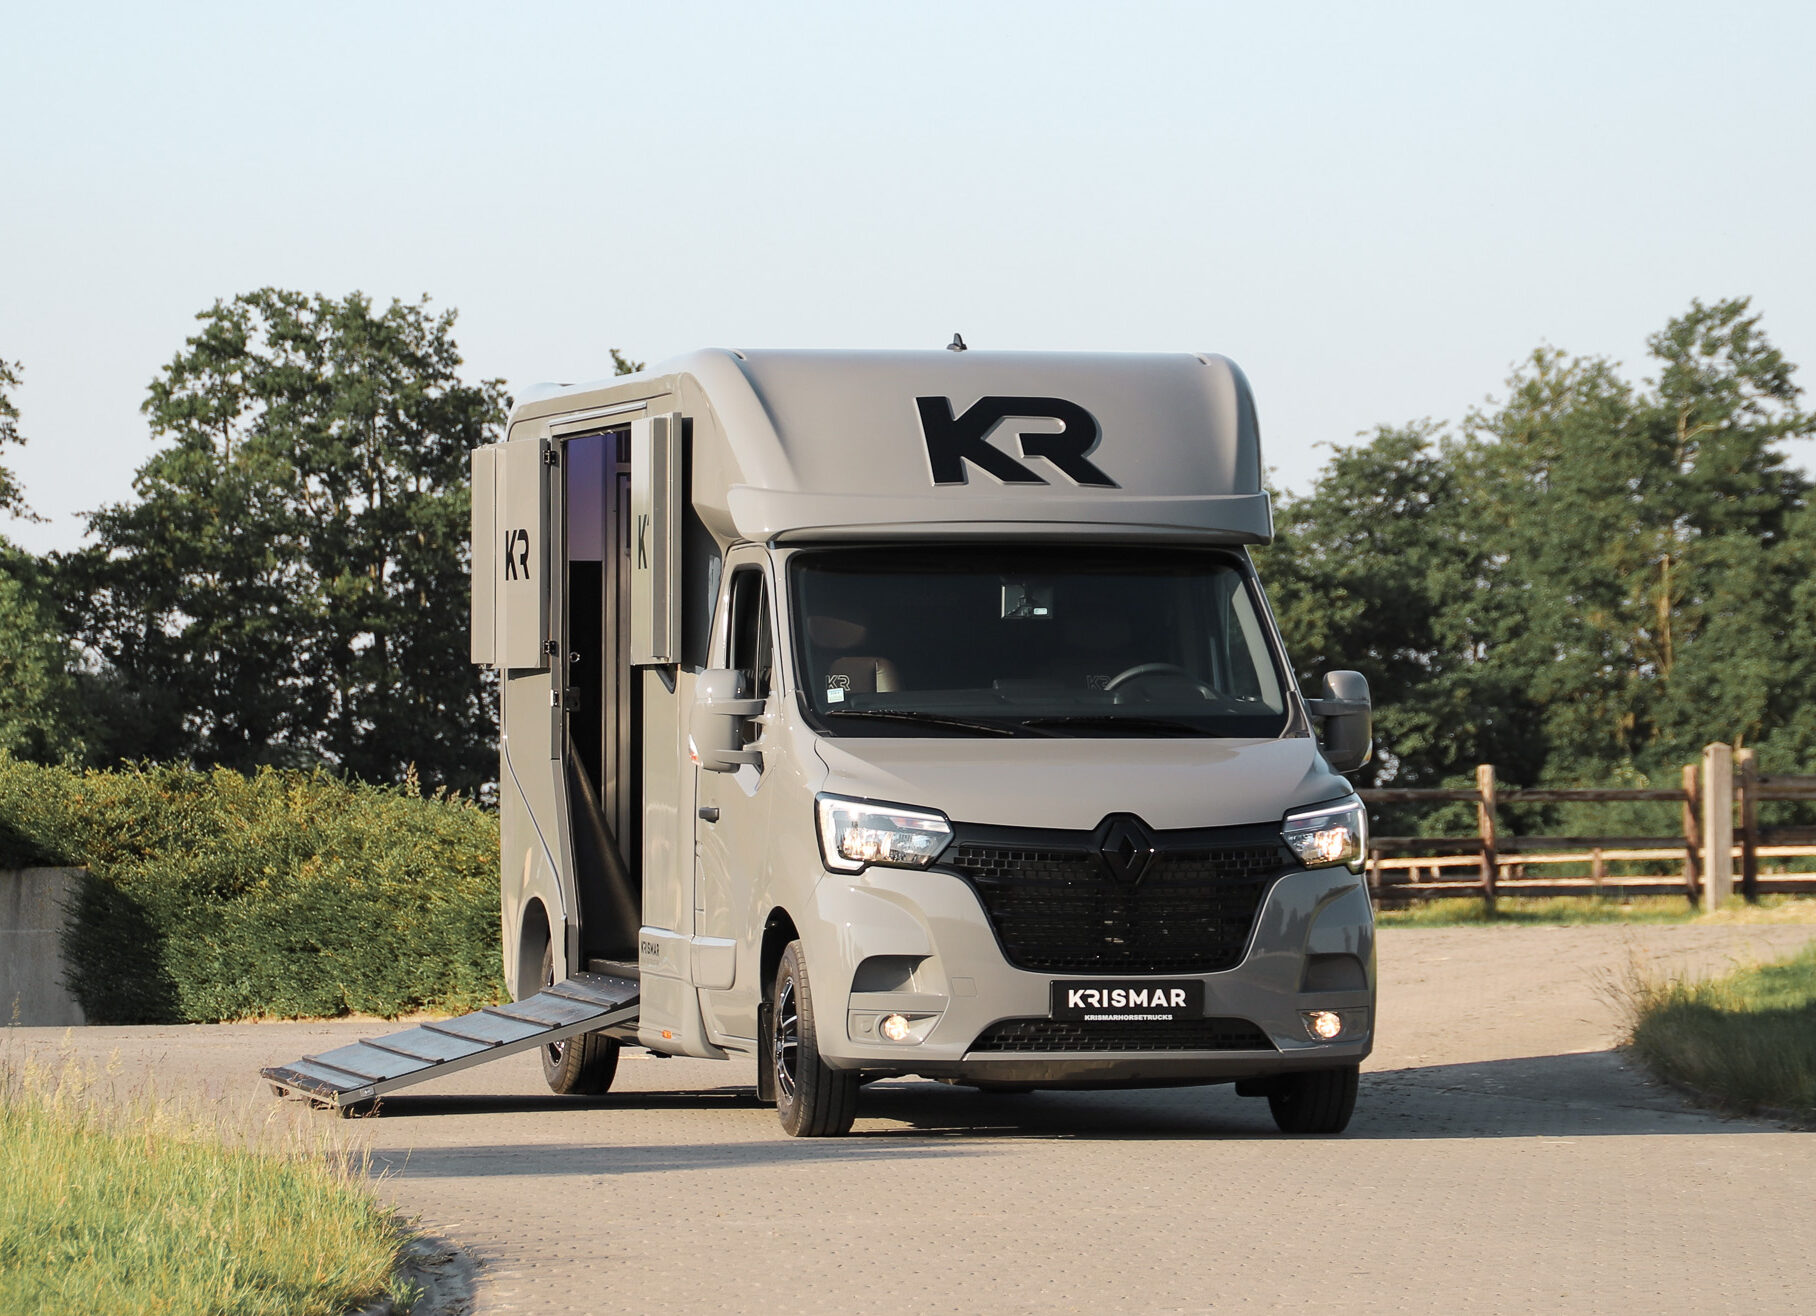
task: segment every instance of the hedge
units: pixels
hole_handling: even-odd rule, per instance
[[[412,787],[373,787],[318,772],[264,769],[254,774],[154,766],[86,772],[19,762],[0,754],[0,867],[57,864],[88,867],[63,940],[71,987],[92,1023],[210,1022],[261,1017],[326,1017],[359,1011],[388,1017],[421,1009],[459,1011],[500,1000],[496,818],[469,800],[422,796]]]

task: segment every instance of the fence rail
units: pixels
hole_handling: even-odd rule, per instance
[[[1736,885],[1750,902],[1762,894],[1816,894],[1816,873],[1761,873],[1759,860],[1816,857],[1816,826],[1761,827],[1757,807],[1764,801],[1816,801],[1816,777],[1758,773],[1753,751],[1710,744],[1699,763],[1684,766],[1681,788],[1499,788],[1492,764],[1477,767],[1475,788],[1386,788],[1358,792],[1369,805],[1474,803],[1477,816],[1476,835],[1440,837],[1372,836],[1366,870],[1370,886],[1379,898],[1406,899],[1478,893],[1492,912],[1498,894],[1681,894],[1714,910]],[[1681,834],[1670,836],[1561,836],[1503,835],[1496,826],[1501,806],[1543,803],[1612,803],[1616,802],[1678,803],[1681,807]],[[1681,867],[1674,875],[1608,875],[1607,863],[1674,862]],[[1528,876],[1530,868],[1566,864],[1588,864],[1588,877]],[[1445,878],[1445,870],[1474,867],[1473,878]]]

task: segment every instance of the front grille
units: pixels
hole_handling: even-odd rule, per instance
[[[1209,1018],[1166,1021],[1068,1021],[1032,1018],[1001,1021],[991,1026],[972,1044],[972,1053],[1053,1053],[1276,1050],[1269,1037],[1250,1021],[1233,1018]]]
[[[1265,826],[1142,834],[1152,845],[1152,856],[1134,881],[1118,876],[1105,856],[1108,821],[1095,832],[1020,832],[1010,829],[962,826],[936,864],[964,876],[976,891],[1008,961],[1027,970],[1072,973],[1203,973],[1233,968],[1242,959],[1260,903],[1274,880],[1293,863],[1276,830]]]

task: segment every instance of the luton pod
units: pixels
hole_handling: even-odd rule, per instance
[[[605,1092],[622,1046],[729,1062],[796,1136],[849,1129],[866,1080],[907,1074],[995,1090],[1234,1083],[1291,1132],[1337,1132],[1347,1124],[1373,1035],[1376,977],[1363,807],[1346,779],[1370,753],[1369,692],[1358,673],[1330,672],[1317,699],[1302,698],[1247,550],[1272,538],[1254,404],[1242,372],[1217,355],[708,350],[601,384],[542,388],[515,406],[505,440],[472,453],[472,659],[500,673],[503,969],[514,1003],[266,1070],[279,1087],[345,1106],[492,1057],[535,1048],[556,1092]]]

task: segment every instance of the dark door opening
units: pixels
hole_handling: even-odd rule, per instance
[[[567,439],[562,456],[564,570],[559,664],[565,765],[575,853],[580,928],[569,959],[578,968],[597,960],[634,966],[636,938],[641,922],[641,782],[635,750],[639,709],[633,671],[628,666],[630,562],[628,429]]]

